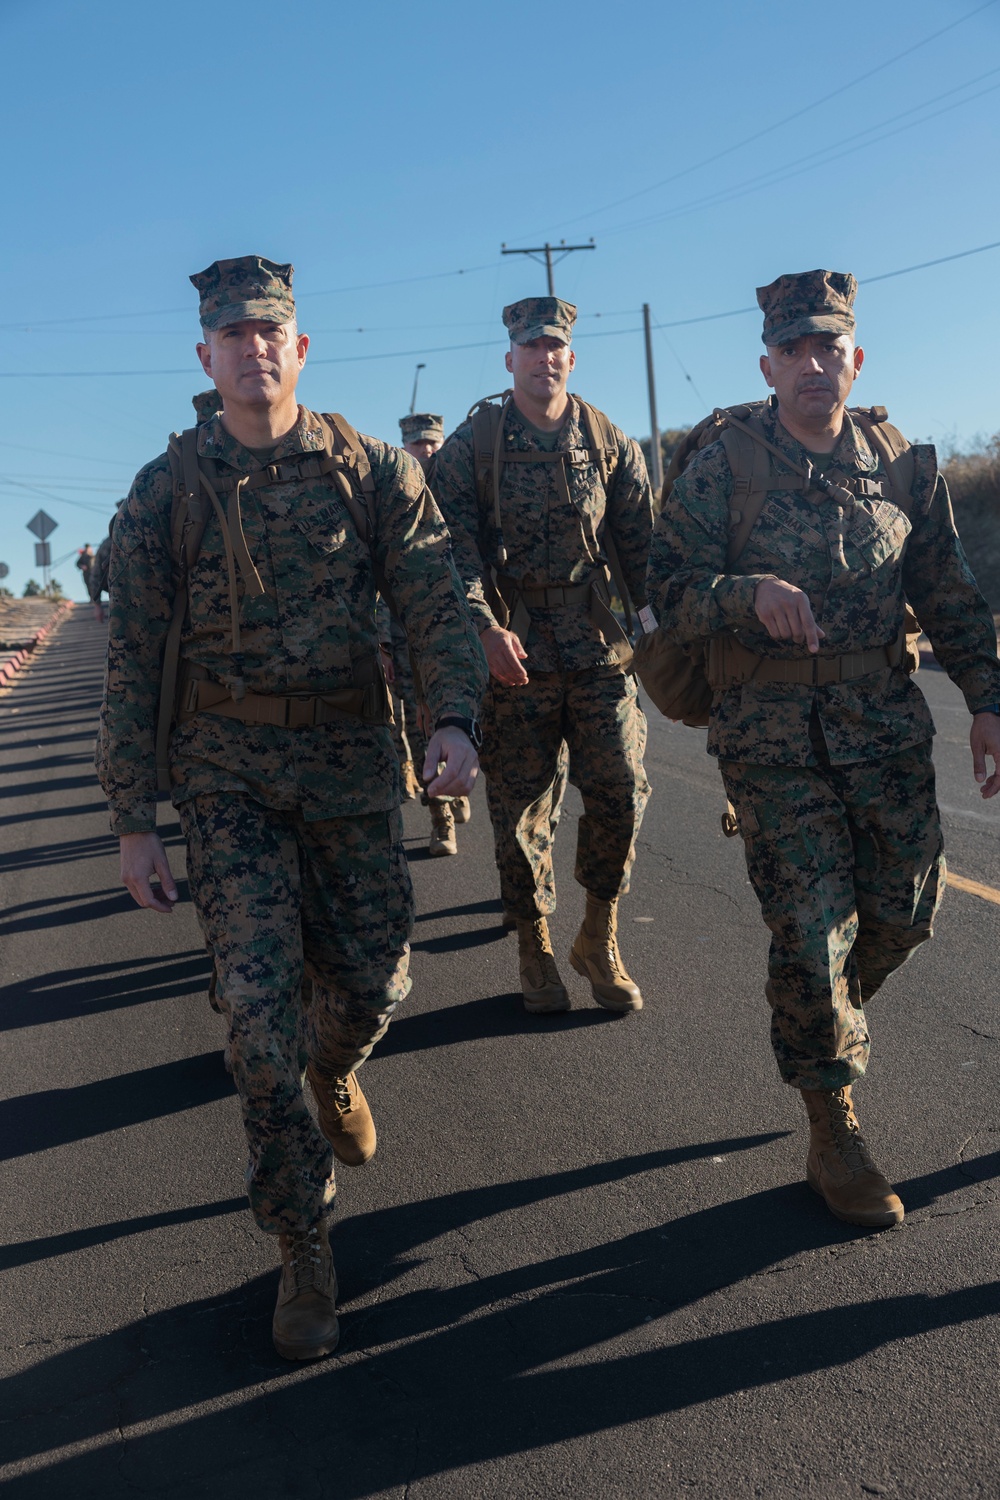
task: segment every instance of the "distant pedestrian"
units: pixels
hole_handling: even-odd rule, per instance
[[[106,618],[102,594],[109,591],[109,573],[112,542],[111,533],[114,523],[113,519],[108,531],[94,555],[87,577],[88,589],[96,617],[103,624]],[[119,506],[125,502],[120,501]]]
[[[83,579],[85,589],[90,593],[90,577],[95,555],[92,545],[88,543],[79,551],[75,564],[80,571]]]
[[[409,751],[408,764],[416,769],[421,800],[428,808],[431,820],[431,832],[427,851],[433,857],[455,855],[458,851],[455,826],[470,821],[471,811],[469,797],[429,798],[419,781],[419,770],[423,765],[427,747],[427,713],[412,666],[406,635],[398,620],[390,616],[388,648],[392,663],[394,695],[401,710],[400,732],[406,739]],[[426,475],[432,471],[434,456],[442,446],[445,436],[443,416],[431,413],[411,413],[399,419],[403,449],[418,461]],[[404,763],[404,781],[408,766]]]

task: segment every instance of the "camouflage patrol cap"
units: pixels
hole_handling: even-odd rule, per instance
[[[854,275],[825,270],[782,275],[768,286],[756,289],[757,301],[765,316],[762,339],[766,346],[776,346],[811,333],[853,334],[855,327],[853,307],[858,285]]]
[[[215,414],[221,411],[223,407],[222,399],[218,391],[214,388],[194,395],[192,401],[198,424],[206,422]]]
[[[279,264],[258,256],[244,256],[233,259],[216,261],[205,270],[189,278],[200,294],[200,319],[204,329],[213,330],[246,319],[254,319],[285,323],[295,317],[295,305],[291,288],[293,265]]]
[[[399,420],[403,443],[425,440],[444,443],[444,433],[443,416],[427,413],[418,413],[405,416]]]
[[[511,343],[522,344],[546,336],[555,338],[566,344],[570,343],[577,310],[574,305],[555,297],[534,297],[524,299],[503,308],[503,321],[510,334]]]

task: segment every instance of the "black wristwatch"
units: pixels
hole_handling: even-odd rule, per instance
[[[982,707],[974,712],[974,714],[987,713],[1000,716],[1000,704],[995,704]]]
[[[457,727],[465,733],[477,752],[482,748],[483,738],[481,727],[478,720],[454,715],[445,715],[435,723],[435,731],[447,727]]]

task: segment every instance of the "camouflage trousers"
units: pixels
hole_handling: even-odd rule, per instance
[[[926,741],[884,760],[813,768],[719,761],[724,783],[745,843],[747,869],[771,935],[766,994],[772,1009],[771,1039],[780,1073],[786,1084],[805,1089],[837,1089],[863,1076],[871,1047],[863,1006],[918,945],[932,936],[933,920],[944,890],[945,868],[930,743]]]
[[[413,761],[418,777],[421,774],[427,750],[427,739],[420,729],[418,717],[418,693],[405,632],[399,621],[390,616],[390,648],[395,677],[392,687],[394,722],[392,733],[397,756],[401,764],[407,761]]]
[[[633,679],[614,667],[597,667],[573,672],[534,674],[527,685],[509,688],[491,679],[482,708],[484,745],[481,753],[504,909],[523,919],[553,912],[556,902],[552,855],[555,827],[559,820],[568,749],[568,780],[580,790],[585,808],[578,827],[575,878],[598,899],[611,900],[627,892],[636,838],[650,790],[641,762],[647,730]]]
[[[305,1101],[299,1051],[302,1038],[309,1061],[330,1082],[362,1065],[409,989],[408,964],[413,902],[399,810],[309,823],[296,812],[267,809],[244,793],[224,791],[197,797],[179,805],[179,813],[188,848],[188,875],[193,902],[215,960],[230,1031],[234,1079],[239,1093],[249,1151],[247,1185],[252,1213],[263,1232],[276,1233],[306,1228],[332,1207],[335,1189],[332,1150],[318,1128]],[[312,979],[312,1002],[302,1007],[303,973]]]

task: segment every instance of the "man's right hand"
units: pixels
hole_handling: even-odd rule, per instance
[[[179,895],[170,870],[168,859],[163,843],[155,832],[125,834],[120,837],[121,869],[122,880],[139,906],[164,913],[170,913]],[[152,886],[151,877],[155,874],[159,882],[159,887]]]
[[[527,673],[521,664],[528,656],[517,634],[493,625],[480,635],[491,676],[504,685],[517,686],[526,684],[529,680]]]
[[[775,639],[790,640],[806,645],[812,654],[818,653],[820,640],[825,638],[825,632],[816,624],[808,596],[800,589],[778,578],[765,578],[755,587],[754,606],[757,616],[765,626],[770,636]]]

